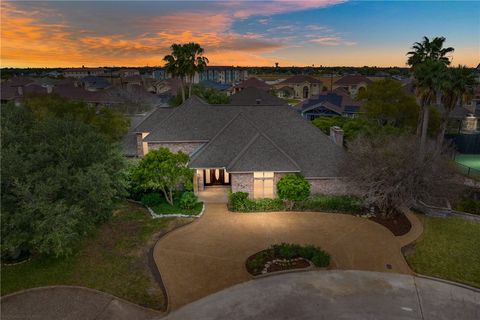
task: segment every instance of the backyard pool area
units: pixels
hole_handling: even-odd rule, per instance
[[[472,168],[476,170],[480,170],[480,154],[457,154],[455,158],[455,161],[460,164],[464,166]]]

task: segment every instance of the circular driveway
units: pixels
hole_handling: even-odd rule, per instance
[[[282,212],[276,213],[246,213],[240,214],[228,212],[225,204],[208,203],[203,216],[195,222],[171,232],[157,242],[154,251],[154,258],[159,269],[168,294],[169,310],[174,310],[184,305],[231,286],[252,279],[245,269],[245,261],[247,257],[275,243],[284,242],[318,245],[330,253],[334,268],[403,273],[412,273],[401,253],[401,242],[388,230],[382,226],[366,219],[343,214]]]
[[[166,319],[176,320],[203,319],[228,319],[232,320],[257,319],[273,320],[280,319],[292,319],[365,320],[378,319],[401,320],[449,320],[453,319],[472,320],[480,319],[480,292],[437,281],[406,275],[359,271],[311,271],[313,272],[292,273],[273,276],[248,282],[229,288],[188,305],[169,315]]]

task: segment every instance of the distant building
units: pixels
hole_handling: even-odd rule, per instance
[[[278,97],[289,98],[304,99],[308,99],[321,93],[322,83],[319,79],[306,75],[295,75],[273,86],[277,89]]]
[[[247,88],[253,87],[264,91],[270,91],[274,88],[272,86],[268,84],[264,81],[255,77],[251,77],[241,82],[235,86],[233,88],[232,93],[236,93],[241,91]]]
[[[161,81],[170,78],[167,73],[165,69],[157,69],[152,72],[152,77],[157,81]]]
[[[323,116],[334,116],[355,117],[360,113],[361,103],[353,100],[350,96],[349,93],[342,88],[338,88],[333,91],[323,92],[318,96],[304,101],[298,110],[304,119],[313,120],[318,117]]]
[[[63,73],[65,77],[72,78],[80,79],[89,76],[100,76],[105,74],[105,70],[102,68],[91,68],[83,67],[81,68],[74,68],[64,69]]]
[[[346,90],[353,97],[363,90],[365,90],[367,86],[374,82],[365,76],[361,75],[345,75],[333,84],[333,89],[342,88]]]
[[[216,82],[224,84],[232,84],[237,83],[243,81],[248,78],[248,71],[245,69],[236,67],[218,66],[208,66],[205,71],[202,72],[195,77],[194,82],[196,83],[207,80]]]
[[[230,104],[238,106],[242,106],[247,105],[252,106],[256,105],[267,106],[286,106],[287,102],[283,99],[279,98],[268,91],[260,88],[254,87],[247,87],[240,91],[230,96]]]

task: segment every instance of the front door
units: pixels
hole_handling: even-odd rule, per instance
[[[222,169],[208,169],[204,170],[204,183],[206,186],[217,185],[229,185],[230,183],[230,179],[229,173],[224,173],[226,172]]]

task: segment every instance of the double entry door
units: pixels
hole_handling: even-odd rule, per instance
[[[223,169],[205,169],[204,172],[204,182],[205,186],[220,185],[230,185],[230,174],[228,173]]]

